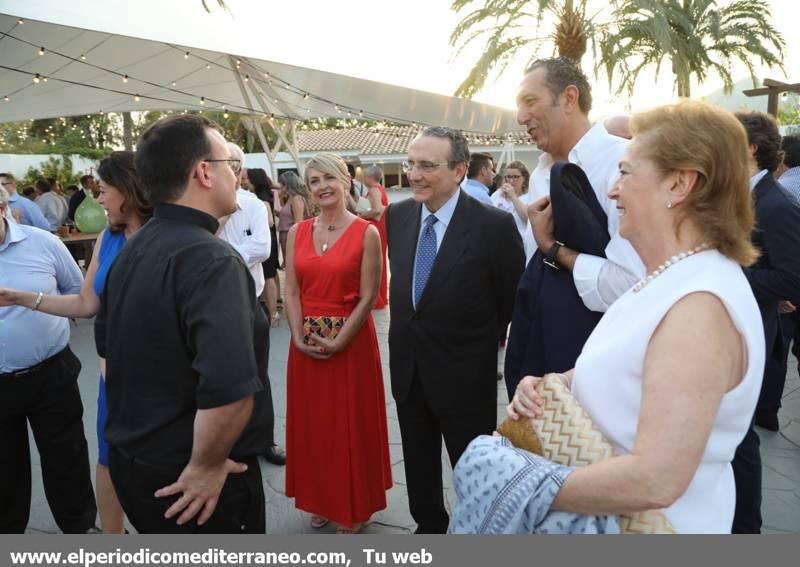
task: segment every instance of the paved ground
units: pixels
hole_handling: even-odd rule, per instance
[[[797,368],[793,367],[787,380],[781,417],[781,433],[773,433],[760,430],[764,468],[764,531],[768,533],[800,533],[800,384]],[[364,531],[368,533],[410,533],[415,525],[409,515],[398,420],[388,381],[388,310],[374,312],[384,369],[391,458],[395,486],[388,492],[388,508],[375,515],[371,524]],[[71,346],[83,363],[80,383],[85,409],[84,421],[92,462],[97,458],[95,427],[98,367],[93,341],[93,327],[91,321],[78,321],[73,327]],[[284,468],[272,466],[262,461],[262,471],[265,483],[268,533],[279,534],[318,532],[310,528],[308,516],[294,508],[293,502],[284,495]],[[272,330],[269,370],[275,403],[276,419],[276,439],[282,444],[285,435],[286,369],[289,335],[286,323],[282,320],[280,328]],[[41,484],[38,454],[34,454],[34,475],[33,498],[29,531],[54,533],[58,531],[47,505]],[[448,503],[454,502],[448,461],[443,457]],[[501,381],[498,386],[499,419],[503,416],[502,406],[506,403],[505,388]],[[334,532],[334,527],[326,527],[322,532]]]

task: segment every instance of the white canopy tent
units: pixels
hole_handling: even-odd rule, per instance
[[[92,18],[86,14],[81,28],[54,22],[77,19],[64,11],[67,3],[80,10],[80,4],[35,0],[23,3],[0,0],[0,122],[106,112],[157,110],[209,110],[237,112],[275,118],[273,126],[289,152],[296,156],[295,137],[288,134],[297,122],[319,117],[363,119],[413,124],[442,125],[499,138],[518,129],[513,111],[462,99],[211,49],[196,45],[175,45],[167,38],[140,38],[92,27]],[[278,148],[270,149],[259,131],[266,153],[273,155]]]

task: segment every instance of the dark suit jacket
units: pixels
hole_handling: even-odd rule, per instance
[[[756,263],[745,271],[760,309],[764,325],[768,357],[782,357],[782,344],[778,322],[778,303],[783,300],[791,300],[796,306],[800,306],[800,206],[792,195],[775,180],[772,174],[768,173],[753,189],[755,206],[756,227],[753,233],[753,243],[760,250],[761,255]]]
[[[416,311],[412,307],[412,285],[415,255],[420,228],[421,205],[412,199],[390,205],[386,214],[388,249],[391,270],[389,343],[392,394],[399,403],[406,399],[416,369],[419,374],[427,400],[435,410],[450,412],[454,407],[465,414],[496,402],[497,340],[511,319],[516,287],[524,267],[524,249],[512,215],[481,203],[462,191],[440,247],[430,276]]]
[[[564,372],[574,367],[585,343],[603,314],[587,309],[576,289],[571,272],[563,269],[557,271],[543,263],[544,256],[538,249],[526,268],[519,284],[505,358],[505,381],[510,400],[522,376],[528,375],[541,376],[550,372]],[[577,251],[603,257],[609,240],[607,215],[600,205],[588,179],[580,166],[559,160],[552,167],[550,177],[550,195],[556,240]]]
[[[68,218],[74,221],[75,214],[77,209],[84,200],[86,196],[83,189],[81,188],[74,194],[70,198],[68,205]]]

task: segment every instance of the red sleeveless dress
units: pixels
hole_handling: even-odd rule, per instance
[[[377,227],[380,235],[382,250],[382,261],[383,267],[381,280],[378,294],[375,301],[374,309],[384,309],[388,304],[388,273],[387,250],[386,213],[385,210],[379,221],[371,220],[368,221]],[[377,187],[381,195],[381,202],[384,208],[388,207],[389,203],[388,196],[385,189],[382,185],[376,183],[373,187]]]
[[[392,485],[383,376],[375,328],[371,314],[346,349],[323,361],[304,355],[291,343],[287,370],[286,495],[295,498],[296,507],[349,527],[368,520],[373,513],[386,507],[386,492]],[[356,218],[338,240],[321,257],[315,250],[312,237],[313,218],[298,224],[295,237],[294,264],[304,317],[348,317],[358,302],[364,237],[370,223]]]

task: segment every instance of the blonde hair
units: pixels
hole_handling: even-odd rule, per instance
[[[350,185],[350,176],[345,161],[339,156],[335,154],[327,152],[321,152],[312,157],[305,166],[304,179],[307,187],[309,183],[308,173],[309,169],[314,169],[323,173],[331,175],[341,182],[348,190]]]
[[[733,114],[704,102],[685,100],[676,104],[664,106],[632,116],[631,129],[641,155],[654,162],[663,174],[678,170],[696,171],[698,175],[695,184],[677,215],[677,226],[689,218],[704,232],[704,241],[718,249],[720,253],[744,266],[752,264],[758,258],[758,252],[751,243],[751,235],[754,224],[754,211],[750,190],[749,153],[746,131]]]

